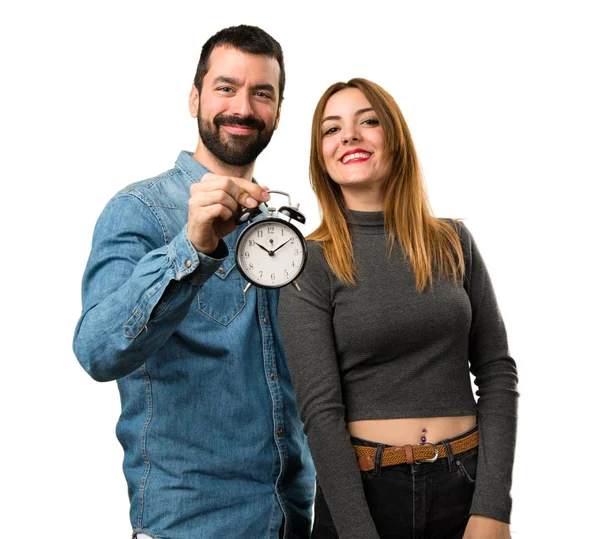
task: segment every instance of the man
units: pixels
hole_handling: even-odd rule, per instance
[[[124,449],[124,467],[131,504],[130,515],[134,536],[167,539],[309,537],[314,481],[314,473],[298,414],[277,324],[277,291],[253,288],[244,293],[245,283],[235,267],[233,250],[240,231],[233,220],[242,207],[254,207],[270,198],[266,189],[251,181],[255,160],[268,143],[279,121],[285,78],[281,46],[269,35],[257,27],[240,26],[221,30],[204,44],[189,101],[190,113],[197,118],[200,134],[195,154],[182,152],[172,170],[124,189],[109,202],[96,224],[91,253],[83,280],[83,310],[74,337],[74,351],[81,364],[96,381],[117,380],[123,407],[116,433]]]

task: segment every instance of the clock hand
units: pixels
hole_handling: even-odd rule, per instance
[[[293,239],[291,238],[289,239],[285,242],[279,246],[275,249],[274,249],[273,253],[275,252],[284,246]]]
[[[272,251],[268,249],[259,243],[255,241],[255,244],[259,247],[265,251],[270,255],[268,256],[273,256],[274,251]]]

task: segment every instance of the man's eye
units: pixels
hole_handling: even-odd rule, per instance
[[[217,88],[218,93],[219,92],[228,93],[233,91],[234,90],[230,87],[221,87]]]
[[[260,91],[259,91],[255,93],[256,96],[262,98],[270,99],[271,97],[271,95],[267,93]]]

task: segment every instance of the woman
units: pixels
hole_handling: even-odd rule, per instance
[[[311,181],[322,210],[322,223],[308,239],[308,263],[299,280],[300,292],[290,286],[282,291],[279,309],[281,329],[301,413],[318,478],[313,537],[368,538],[415,537],[480,539],[510,537],[508,525],[511,507],[510,490],[516,431],[517,376],[515,364],[508,352],[506,336],[487,271],[471,235],[462,222],[433,218],[427,200],[412,139],[399,107],[385,90],[364,78],[332,85],[320,99],[313,118],[310,167]],[[479,398],[476,404],[471,388],[469,370],[474,374]]]

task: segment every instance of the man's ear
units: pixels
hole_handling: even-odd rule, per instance
[[[194,83],[190,92],[189,98],[189,102],[188,104],[190,113],[193,118],[198,118],[200,94]]]

